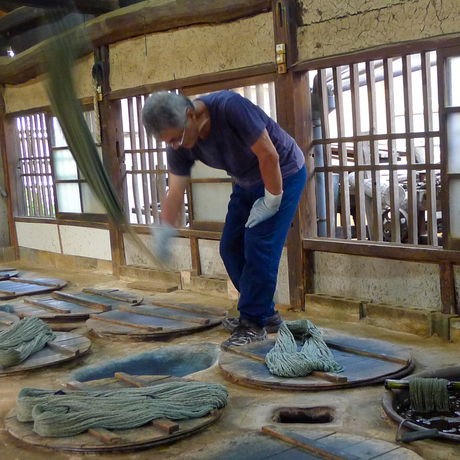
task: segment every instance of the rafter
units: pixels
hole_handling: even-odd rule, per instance
[[[0,10],[6,11],[8,12],[21,7],[46,8],[53,8],[60,7],[72,10],[77,10],[81,13],[88,14],[101,14],[116,10],[116,9],[120,8],[120,4],[119,0],[0,0]]]

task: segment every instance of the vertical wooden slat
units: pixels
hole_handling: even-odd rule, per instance
[[[255,84],[256,92],[256,105],[263,109],[267,114],[268,112],[265,102],[263,87],[263,84],[257,84],[256,86]]]
[[[166,179],[167,175],[163,172],[159,172],[158,175],[160,201],[161,201],[165,198],[166,194]],[[167,169],[167,166],[165,161],[164,158],[166,155],[166,151],[160,148],[157,142],[157,148],[159,148],[158,153],[157,151],[158,165],[158,169],[163,171]]]
[[[395,132],[394,88],[393,73],[393,60],[391,59],[384,59],[384,85],[385,91],[386,117],[387,133],[392,134]],[[398,171],[391,168],[389,172],[390,190],[390,207],[393,218],[391,220],[391,242],[401,243],[401,238],[399,212],[400,205],[398,189],[399,185],[398,176]],[[388,140],[388,159],[390,167],[397,164],[396,140]]]
[[[370,142],[371,171],[373,207],[373,235],[370,236],[376,241],[383,241],[382,216],[381,185],[380,182],[380,172],[375,170],[375,166],[380,163],[378,142],[372,139]],[[374,61],[368,61],[366,64],[366,78],[368,99],[369,119],[369,132],[371,136],[377,134],[377,116]]]
[[[427,226],[428,244],[438,246],[437,223],[436,213],[437,209],[436,200],[436,184],[435,171],[427,168],[426,173],[426,196],[427,218]],[[423,52],[421,56],[422,85],[423,93],[424,119],[424,124],[425,132],[431,132],[433,129],[433,118],[432,95],[430,52]],[[425,163],[431,165],[435,163],[434,154],[434,144],[432,135],[425,136]]]
[[[408,228],[408,242],[411,244],[418,244],[418,224],[417,201],[416,178],[416,171],[411,169],[407,173],[408,201],[408,213],[409,217]],[[410,54],[402,57],[403,71],[404,100],[405,112],[405,128],[406,134],[413,132],[413,114],[412,91],[412,79],[411,58]],[[406,157],[408,166],[417,164],[415,158],[414,140],[406,136]]]
[[[364,171],[355,171],[355,191],[356,213],[356,222],[355,222],[358,240],[366,240],[365,200],[364,193]],[[352,115],[353,135],[357,136],[361,134],[360,97],[359,99],[359,84],[358,65],[353,63],[350,67],[350,87],[351,95]],[[356,166],[363,165],[363,153],[362,144],[354,140],[354,162]]]
[[[276,121],[277,120],[276,109],[275,85],[274,82],[269,82],[268,85],[269,100],[270,108],[269,115],[272,119]]]
[[[153,224],[159,224],[158,200],[157,185],[158,179],[156,173],[154,172],[156,168],[155,163],[155,158],[156,154],[154,152],[150,151],[148,155],[149,164],[149,168],[151,172],[149,176],[150,182],[150,193],[152,210]],[[154,142],[152,136],[147,136],[147,147],[149,150],[154,149]]]
[[[140,201],[139,190],[139,185],[138,181],[137,172],[133,172],[139,169],[137,156],[136,152],[132,152],[132,180],[133,194],[134,204],[137,221],[137,223],[143,223]],[[136,148],[136,142],[134,117],[133,104],[133,98],[128,98],[128,108],[129,126],[129,130],[131,145],[131,150],[134,151]]]
[[[39,187],[38,176],[36,175],[35,162],[35,149],[32,117],[28,116],[26,117],[27,123],[27,138],[28,160],[32,189],[34,199],[34,203],[33,216],[42,216],[43,214],[41,211],[42,205]]]
[[[45,113],[45,123],[46,129],[49,134],[47,138],[47,142],[49,154],[49,159],[50,165],[49,163],[50,172],[55,171],[54,165],[53,150],[53,138],[54,140],[53,122],[52,124],[53,116],[49,113]],[[52,185],[52,191],[54,202],[55,215],[58,215],[59,211],[59,204],[57,199],[56,182],[54,179],[54,176],[51,176],[53,179],[51,183]]]
[[[341,224],[343,231],[343,237],[346,239],[351,239],[351,228],[350,203],[348,171],[343,171],[340,175],[340,189],[341,211]],[[344,111],[342,82],[341,67],[333,67],[333,77],[335,96],[335,106],[337,118],[337,132],[339,139],[345,135],[345,128]],[[347,155],[347,147],[345,142],[339,142],[338,148],[339,160],[339,164],[341,167],[346,166],[348,162]]]
[[[46,144],[44,141],[45,134],[43,129],[42,120],[42,114],[35,114],[35,123],[37,139],[38,148],[37,149],[37,153],[39,157],[38,161],[39,169],[41,176],[41,183],[42,191],[44,199],[44,206],[45,216],[49,217],[53,217],[49,189],[49,176],[47,170],[47,157]]]
[[[448,158],[447,119],[446,108],[446,72],[448,67],[445,62],[446,58],[443,48],[437,51],[437,68],[439,115],[440,128],[441,168],[441,196],[442,218],[442,244],[444,249],[450,249],[450,220],[449,191],[449,179],[447,174]]]
[[[147,173],[143,172],[141,176],[142,178],[142,191],[144,206],[144,212],[145,224],[151,224],[151,215],[150,206],[154,204],[150,202],[149,186]],[[141,120],[142,118],[142,100],[141,96],[136,97],[137,119],[138,123],[139,147],[141,150],[145,150],[145,139],[144,128]],[[140,157],[141,169],[146,172],[147,169],[146,152],[140,152]]]
[[[43,187],[41,173],[39,163],[38,143],[38,139],[37,132],[35,124],[35,116],[31,115],[29,118],[30,122],[31,139],[32,155],[32,168],[35,175],[36,192],[38,199],[38,216],[45,216],[45,197],[43,193]]]
[[[322,140],[330,139],[330,134],[328,102],[327,75],[325,69],[321,69],[317,75],[321,101],[320,110],[321,126]],[[335,208],[334,203],[333,180],[332,172],[328,171],[324,173],[325,184],[326,212],[327,236],[330,237],[335,237]],[[326,168],[330,167],[332,163],[331,143],[327,143],[323,145],[323,163]]]

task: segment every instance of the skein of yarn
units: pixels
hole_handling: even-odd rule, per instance
[[[274,346],[265,357],[266,363],[271,373],[278,376],[287,377],[298,377],[305,376],[315,370],[319,371],[328,372],[339,373],[343,371],[343,366],[339,365],[334,359],[331,352],[324,341],[321,333],[317,327],[306,319],[289,322],[283,322],[279,330],[276,342]],[[302,342],[302,349],[298,351],[295,337],[300,337]]]
[[[19,364],[32,354],[42,349],[46,343],[56,338],[50,326],[45,323],[37,317],[28,317],[12,325],[0,333],[0,368],[8,368]]]
[[[127,388],[103,391],[59,391],[24,388],[17,397],[17,416],[19,421],[34,421],[34,431],[41,436],[56,437],[73,436],[95,427],[109,429],[125,429],[139,427],[152,420],[162,418],[173,420],[181,420],[201,417],[216,409],[224,408],[227,403],[228,391],[224,385],[213,383],[191,382],[170,382],[149,387],[137,388]]]

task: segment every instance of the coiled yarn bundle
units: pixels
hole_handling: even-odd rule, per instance
[[[446,379],[414,377],[410,380],[409,391],[411,409],[419,413],[440,412],[449,412],[449,397],[447,384],[449,383]]]
[[[165,418],[172,420],[182,420],[202,417],[212,411],[227,406],[228,392],[224,385],[213,383],[191,382],[171,382],[143,388],[128,388],[106,391],[57,391],[26,388],[21,390],[17,398],[17,417],[20,422],[34,421],[33,430],[41,436],[54,437],[74,436],[91,428],[120,429],[136,428],[145,424],[154,419]]]
[[[278,332],[277,340],[274,346],[265,357],[266,363],[271,373],[278,376],[287,377],[300,377],[305,376],[315,370],[319,371],[328,372],[339,373],[343,371],[343,366],[339,365],[334,359],[331,352],[325,343],[320,332],[316,326],[306,319],[289,322],[283,322]],[[301,337],[302,343],[302,348],[298,352],[295,336]]]
[[[42,349],[49,341],[54,340],[55,336],[52,330],[48,325],[38,318],[34,317],[30,317],[17,322],[0,333],[0,368],[8,368],[19,364],[32,354]]]

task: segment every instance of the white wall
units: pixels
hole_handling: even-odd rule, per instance
[[[321,294],[344,296],[377,302],[385,302],[434,310],[441,310],[440,283],[439,265],[435,264],[400,261],[358,256],[315,252],[315,292]]]

